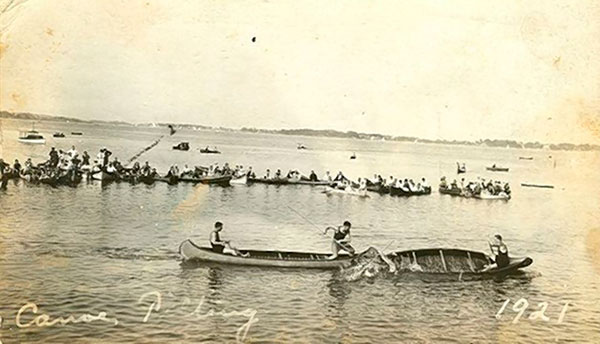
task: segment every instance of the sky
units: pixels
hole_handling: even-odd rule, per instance
[[[80,118],[137,122],[175,122],[230,127],[337,129],[434,139],[476,140],[482,138],[548,142],[600,143],[600,4],[596,1],[480,1],[476,0],[436,1],[413,0],[377,1],[304,0],[252,1],[154,1],[2,0],[0,51],[0,109]]]

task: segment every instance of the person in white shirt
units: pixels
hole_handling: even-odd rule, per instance
[[[186,164],[182,170],[180,176],[183,177],[184,177],[188,175],[192,175],[193,172],[192,169],[189,168],[187,164]]]
[[[329,171],[326,171],[326,172],[323,178],[324,181],[331,182],[332,180],[332,178]]]
[[[77,154],[78,156],[78,153],[76,149],[75,150],[75,146],[71,146],[73,147],[68,151],[67,150],[67,155],[68,155],[72,158],[74,158]]]
[[[423,179],[422,177],[421,186],[425,189],[429,187],[429,185],[424,177]]]

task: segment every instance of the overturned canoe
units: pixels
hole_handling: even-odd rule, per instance
[[[323,269],[335,269],[349,265],[351,261],[350,256],[342,254],[335,260],[328,260],[328,254],[320,253],[276,251],[239,250],[241,253],[250,255],[246,257],[236,256],[230,254],[213,252],[211,248],[201,247],[188,239],[180,244],[179,249],[179,253],[185,261],[195,260],[196,261],[236,265],[290,268]]]

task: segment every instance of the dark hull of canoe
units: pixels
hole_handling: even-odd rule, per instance
[[[372,192],[376,192],[382,194],[390,194],[391,190],[390,191],[390,187],[386,186],[377,185],[373,185],[371,186],[367,186],[367,190]]]
[[[288,183],[294,185],[303,185],[320,186],[324,186],[331,185],[331,183],[327,181],[319,181],[301,180],[289,180]]]
[[[201,247],[197,245],[190,240],[186,240],[179,246],[179,253],[185,261],[196,261],[208,263],[214,263],[244,266],[252,266],[286,268],[319,269],[336,269],[349,265],[351,260],[350,256],[344,255],[340,255],[336,260],[327,260],[328,254],[320,253],[290,252],[270,251],[240,250],[240,252],[249,254],[249,257],[242,257],[213,252],[210,248]]]
[[[262,178],[249,178],[247,183],[257,183],[273,185],[305,185],[320,186],[324,186],[331,185],[331,182],[325,181],[318,181],[302,180],[283,178],[268,178],[270,179]]]
[[[209,184],[225,186],[228,186],[230,182],[233,177],[231,176],[221,176],[217,177],[204,177],[198,178],[184,177],[179,179],[179,181],[184,182],[194,183]]]
[[[460,189],[456,189],[440,187],[437,191],[441,194],[445,194],[455,196],[461,196],[462,192]]]
[[[171,185],[174,185],[178,183],[179,179],[177,176],[166,176],[164,177],[158,177],[154,178],[154,180],[160,182],[164,182]]]
[[[464,169],[457,169],[457,174],[459,174],[466,173],[466,169],[462,170]]]
[[[510,258],[509,264],[505,267],[486,270],[483,268],[494,262],[488,255],[481,252],[458,249],[451,249],[437,248],[435,249],[424,249],[404,251],[400,251],[389,254],[388,256],[395,264],[399,268],[399,272],[415,272],[429,274],[433,274],[454,275],[461,279],[476,279],[500,277],[515,273],[519,270],[532,264],[533,260],[528,257],[518,257]]]
[[[508,172],[509,170],[509,168],[491,167],[486,167],[486,170],[496,172]]]
[[[525,183],[521,183],[521,186],[526,187],[544,188],[546,188],[553,189],[555,187],[551,185],[533,184]]]
[[[145,176],[139,176],[138,179],[141,182],[147,185],[150,185],[154,184],[155,181],[153,177]]]
[[[200,153],[205,154],[221,154],[221,152],[219,151],[215,151],[202,149],[201,148]]]
[[[395,196],[406,196],[404,197],[413,196],[427,195],[431,194],[431,188],[429,187],[420,192],[416,192],[406,191],[400,188],[392,187],[390,187],[390,195]]]

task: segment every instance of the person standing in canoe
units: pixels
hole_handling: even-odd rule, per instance
[[[327,259],[333,260],[337,258],[339,250],[343,250],[347,252],[352,256],[353,256],[355,252],[354,248],[350,245],[351,239],[350,231],[351,225],[350,221],[345,221],[342,226],[336,227],[329,226],[324,230],[323,234],[326,235],[329,230],[333,230],[334,234],[332,244],[332,255]]]
[[[217,220],[214,225],[214,229],[210,235],[210,243],[213,251],[217,253],[224,253],[224,249],[227,248],[232,251],[235,256],[247,257],[250,255],[247,253],[242,253],[230,244],[230,240],[222,240],[220,236],[220,232],[221,232],[223,228],[223,224]]]

